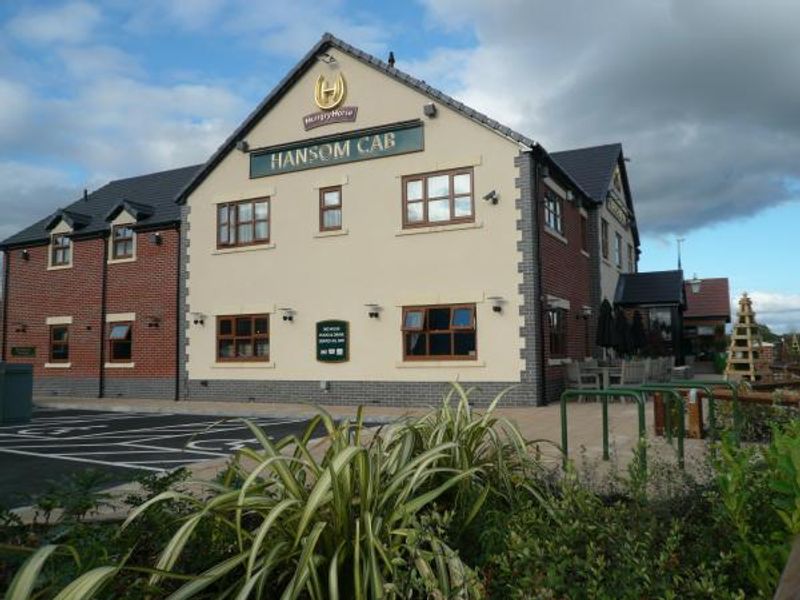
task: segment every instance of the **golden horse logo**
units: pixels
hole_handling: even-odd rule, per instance
[[[346,89],[345,81],[341,72],[337,77],[334,85],[329,85],[324,76],[320,75],[317,80],[315,86],[314,99],[317,106],[323,110],[330,110],[338,106],[344,100]]]

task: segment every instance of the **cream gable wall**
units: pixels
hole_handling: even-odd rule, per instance
[[[251,149],[415,119],[424,121],[424,151],[249,180],[249,157],[234,149],[188,198],[188,312],[205,315],[205,326],[190,324],[187,331],[188,374],[191,379],[224,379],[426,381],[518,381],[522,368],[519,306],[521,302],[517,221],[520,211],[515,207],[518,145],[444,107],[433,120],[422,116],[422,106],[430,99],[334,49],[328,52],[336,58],[336,69],[322,63],[315,64],[246,137]],[[406,304],[477,302],[477,361],[402,362],[401,307]],[[469,165],[474,167],[475,224],[431,229],[402,230],[401,176]],[[215,327],[217,315],[271,312],[270,365],[215,363]],[[242,251],[216,251],[216,203],[271,196],[271,244]],[[359,107],[357,122],[323,126],[306,133],[301,117],[318,110],[313,101],[314,83],[321,72],[331,81],[340,67],[347,81],[347,95],[342,105]],[[350,321],[350,362],[330,364],[316,362],[315,323],[328,318]],[[318,187],[343,184],[343,233],[319,237]],[[493,313],[487,296],[502,296],[506,301],[502,314]],[[368,319],[367,303],[377,303],[383,308],[379,319]],[[284,322],[278,309],[286,306],[296,311],[294,322]],[[483,202],[482,196],[493,189],[499,193],[499,205]]]

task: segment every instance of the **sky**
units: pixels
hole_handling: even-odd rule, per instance
[[[390,2],[293,0],[287,3],[245,0],[106,0],[102,2],[4,0],[0,5],[0,240],[73,201],[84,188],[95,189],[112,179],[203,162],[326,30],[382,59],[394,50],[398,66],[537,141],[550,151],[614,142],[623,143],[642,241],[641,271],[676,268],[676,238],[683,238],[683,266],[687,276],[729,277],[734,298],[746,290],[753,298],[759,320],[779,331],[800,330],[800,279],[796,262],[800,225],[800,35],[800,2],[785,0],[437,0]]]

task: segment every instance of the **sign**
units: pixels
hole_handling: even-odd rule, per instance
[[[343,75],[339,73],[333,85],[329,85],[323,74],[318,76],[314,90],[314,99],[317,106],[323,110],[330,110],[337,107],[344,99],[346,92],[346,84]]]
[[[36,347],[11,347],[11,356],[16,357],[36,357]]]
[[[349,325],[348,321],[334,320],[319,321],[316,326],[316,332],[317,360],[324,362],[345,362],[349,360]]]
[[[328,111],[323,111],[310,114],[303,117],[303,124],[306,131],[325,125],[344,122],[354,122],[356,119],[358,107],[350,106],[343,106],[343,107]]]
[[[419,121],[403,123],[313,139],[254,151],[250,156],[250,179],[338,164],[404,154],[423,150],[424,145],[423,124]]]
[[[621,202],[609,193],[606,204],[608,210],[623,226],[628,227],[628,215],[627,210]]]

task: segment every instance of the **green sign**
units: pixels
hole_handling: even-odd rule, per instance
[[[36,357],[36,347],[11,347],[11,356],[18,357]]]
[[[255,178],[332,165],[409,153],[423,150],[424,145],[423,124],[418,121],[409,122],[323,137],[255,151],[250,155],[250,177]]]
[[[347,321],[333,320],[319,321],[316,326],[317,350],[317,360],[324,362],[344,362],[349,360],[349,325]]]

